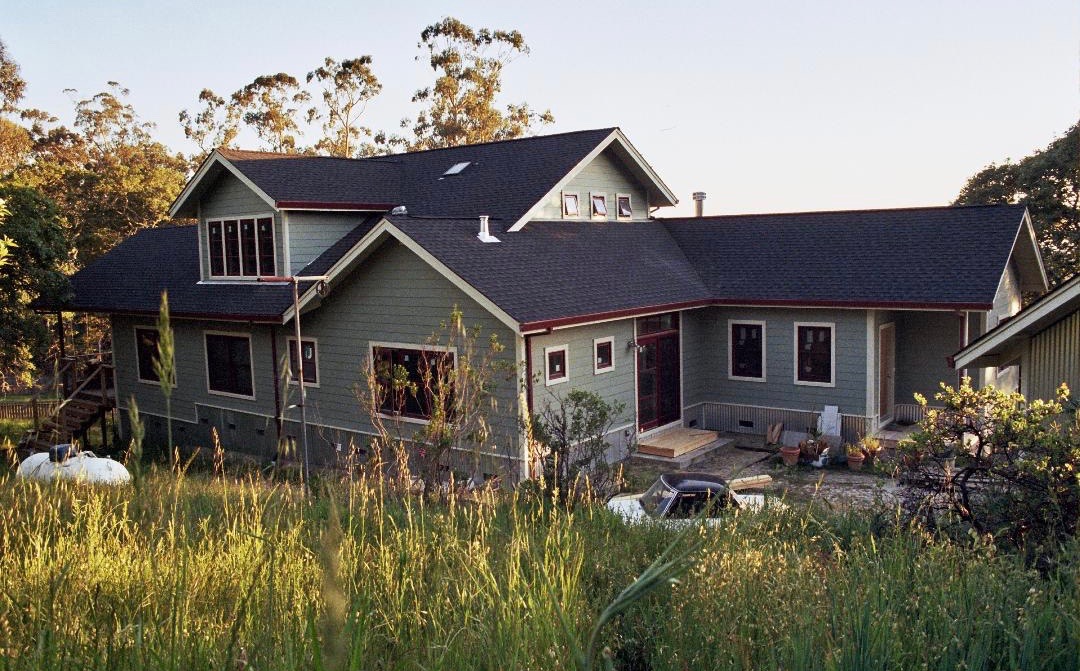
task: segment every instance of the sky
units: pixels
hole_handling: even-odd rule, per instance
[[[546,0],[542,2],[350,2],[204,1],[170,2],[5,0],[0,35],[28,83],[24,105],[45,109],[70,123],[74,100],[94,94],[115,80],[131,90],[130,100],[141,117],[156,124],[155,137],[177,151],[192,152],[176,118],[180,109],[197,109],[197,93],[206,86],[225,96],[262,74],[285,72],[301,78],[329,55],[339,60],[369,53],[384,89],[365,111],[364,125],[391,130],[416,111],[410,95],[434,80],[429,65],[416,60],[419,31],[449,14],[473,26],[520,30],[532,51],[505,69],[502,100],[551,110],[556,120],[540,134],[618,125],[681,201],[663,215],[691,214],[691,192],[706,191],[706,214],[898,207],[949,204],[970,176],[992,162],[1020,158],[1048,144],[1080,119],[1080,3],[1075,0],[980,1],[866,0],[851,2],[728,2]]]

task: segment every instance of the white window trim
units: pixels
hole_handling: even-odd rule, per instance
[[[616,219],[622,221],[629,221],[633,219],[633,208],[632,195],[628,193],[617,193],[615,199],[615,209]],[[623,216],[619,211],[619,199],[626,198],[630,206],[631,214],[628,216]]]
[[[157,326],[143,325],[134,325],[132,329],[135,343],[135,365],[137,382],[160,387],[160,382],[156,380],[145,379],[141,377],[138,352],[139,346],[139,341],[138,330],[147,330],[159,333],[160,331]],[[171,386],[173,389],[177,388],[175,360],[175,349],[174,352],[173,360],[174,374],[174,380]]]
[[[374,352],[376,348],[399,349],[409,349],[423,351],[447,352],[453,354],[455,370],[458,363],[458,352],[456,347],[410,343],[379,341],[368,341],[368,366],[369,374],[374,375]],[[430,424],[430,420],[405,416],[401,414],[389,414],[377,411],[377,417],[414,424],[425,425]]]
[[[318,339],[313,337],[302,336],[301,341],[313,342],[315,350],[314,354],[316,377],[316,382],[304,382],[305,388],[319,388],[321,381],[321,366],[319,358],[319,352]],[[287,358],[287,363],[290,367],[288,382],[289,384],[298,386],[298,381],[292,378],[291,362],[291,358]],[[286,352],[289,353],[289,346],[296,341],[295,336],[288,336],[286,344]],[[298,348],[298,357],[301,351]]]
[[[568,219],[577,220],[582,218],[582,206],[580,193],[567,191],[563,191],[560,195],[560,209],[562,213],[562,219]],[[577,215],[571,215],[567,214],[565,203],[567,196],[573,196],[577,200],[578,208]]]
[[[588,218],[599,221],[605,221],[609,219],[610,213],[610,209],[608,201],[608,194],[605,192],[590,192],[589,197],[589,209],[590,213]],[[593,214],[593,199],[596,197],[601,197],[604,199],[605,207],[607,213],[603,215]]]
[[[832,388],[836,386],[836,322],[793,322],[793,380],[795,385],[802,386],[825,387]],[[831,348],[830,357],[831,370],[830,370],[830,382],[822,382],[804,381],[799,379],[799,371],[798,360],[800,343],[798,333],[799,327],[826,327],[831,330],[830,343]]]
[[[767,382],[767,326],[765,320],[740,319],[729,319],[727,323],[727,376],[729,380],[763,383]],[[762,377],[737,376],[732,374],[733,356],[733,349],[734,345],[732,335],[733,326],[737,324],[756,325],[761,327],[761,361]]]
[[[204,369],[206,380],[206,386],[208,394],[232,398],[247,400],[256,400],[254,353],[252,343],[252,337],[250,333],[212,330],[204,330],[203,333],[204,348],[203,346],[204,362]],[[210,388],[209,371],[209,360],[206,337],[208,335],[219,335],[245,338],[248,340],[249,358],[249,365],[251,380],[252,395],[250,396],[228,392],[214,390]]]
[[[615,355],[614,336],[598,338],[593,340],[593,353],[594,375],[609,373],[615,370]],[[597,355],[598,346],[604,343],[611,343],[611,364],[604,368],[598,368]]]
[[[269,218],[271,222],[271,231],[274,250],[274,257],[275,273],[280,275],[278,266],[277,251],[277,234],[278,224],[273,212],[266,212],[259,214],[221,215],[206,218],[205,222],[207,253],[210,245],[209,228],[211,223],[218,222],[222,223],[222,230],[221,251],[224,267],[228,267],[225,257],[225,246],[224,221],[231,220],[252,219],[256,221],[262,218]],[[256,280],[257,276],[247,275],[213,275],[212,270],[212,255],[208,255],[206,262],[206,278],[214,280],[225,280],[249,282]],[[259,239],[258,232],[256,229],[256,259],[259,259]],[[243,254],[241,248],[241,273],[243,270]],[[202,249],[200,245],[200,254]]]
[[[570,376],[569,373],[570,364],[568,350],[568,346],[564,344],[562,345],[546,347],[544,350],[544,362],[545,386],[551,386],[568,382]],[[562,377],[554,379],[550,378],[549,359],[550,353],[557,352],[561,350],[564,354],[564,373]]]

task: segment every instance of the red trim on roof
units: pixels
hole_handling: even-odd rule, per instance
[[[958,311],[973,310],[990,310],[993,304],[957,303],[902,302],[852,302],[830,301],[772,300],[710,299],[594,313],[569,317],[522,323],[520,327],[521,332],[537,331],[599,321],[629,317],[660,312],[710,306],[806,307],[819,308],[936,310]]]
[[[381,211],[389,211],[396,205],[392,203],[367,203],[345,202],[315,201],[275,201],[276,208],[283,209],[329,209],[352,210]]]
[[[170,316],[178,318],[197,319],[276,324],[282,324],[282,315],[243,315],[224,313],[183,312],[170,310]],[[68,312],[110,315],[153,316],[159,316],[159,310],[122,310],[94,307],[78,307],[64,306],[61,311]],[[57,312],[56,308],[39,309],[35,312]]]

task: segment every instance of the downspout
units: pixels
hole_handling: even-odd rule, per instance
[[[282,428],[281,402],[280,395],[277,346],[276,325],[270,325],[272,363],[273,383],[275,407],[275,425],[276,429],[275,458],[277,449],[280,444]]]

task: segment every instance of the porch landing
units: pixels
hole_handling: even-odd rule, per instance
[[[684,470],[694,462],[720,447],[730,444],[732,439],[720,439],[718,432],[678,427],[660,433],[640,441],[637,446],[635,457],[651,461],[666,463]]]

